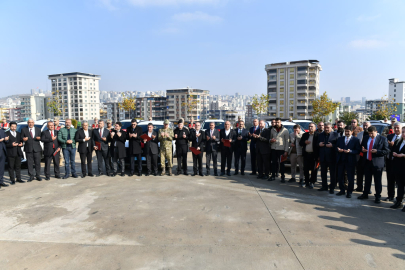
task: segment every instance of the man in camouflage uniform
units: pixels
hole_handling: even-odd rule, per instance
[[[166,175],[165,168],[165,163],[166,159],[168,161],[168,165],[169,175],[172,176],[172,142],[174,135],[173,130],[169,128],[169,120],[166,119],[164,122],[164,127],[163,129],[159,129],[158,138],[158,139],[160,143],[160,151],[162,171],[161,176],[162,176]]]

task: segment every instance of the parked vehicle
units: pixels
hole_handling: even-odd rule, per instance
[[[309,128],[309,124],[313,122],[309,120],[295,120],[291,123],[295,123],[300,125],[305,131],[306,132],[308,132]]]
[[[215,124],[215,128],[219,131],[224,128],[225,121],[224,120],[212,119],[208,119],[204,121],[202,125],[202,130],[204,131],[210,129],[210,123],[214,122]]]

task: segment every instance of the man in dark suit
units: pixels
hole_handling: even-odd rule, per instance
[[[245,167],[246,163],[247,143],[250,140],[249,135],[249,131],[244,128],[245,124],[243,120],[240,120],[239,123],[238,128],[234,131],[236,131],[236,139],[234,147],[234,154],[235,162],[234,160],[235,173],[233,174],[237,175],[239,171],[239,160],[241,160],[241,175],[244,175]]]
[[[314,188],[314,184],[317,180],[317,170],[318,172],[317,164],[319,156],[319,150],[318,136],[319,134],[315,132],[316,127],[315,123],[310,123],[308,129],[309,131],[304,133],[300,141],[300,145],[302,149],[304,163],[304,167],[305,187],[312,189]],[[312,171],[310,176],[309,171]]]
[[[21,134],[16,130],[17,124],[16,122],[9,122],[10,130],[6,132],[5,143],[6,143],[8,163],[8,168],[10,180],[13,186],[16,182],[25,183],[25,181],[21,180],[21,159],[23,155],[21,148],[23,144],[22,145],[21,138]]]
[[[346,198],[350,198],[354,188],[354,178],[356,162],[357,162],[356,155],[360,153],[360,145],[359,141],[356,137],[352,136],[353,132],[353,126],[345,126],[345,137],[339,137],[337,141],[337,159],[338,177],[340,192],[335,195],[341,196],[346,194]],[[345,191],[344,179],[345,169],[347,173],[348,180],[347,195]]]
[[[106,169],[106,175],[108,176],[110,172],[110,163],[108,158],[109,154],[108,141],[108,135],[110,134],[109,130],[104,127],[104,121],[99,119],[98,123],[98,127],[97,129],[93,129],[92,135],[94,143],[94,150],[95,148],[98,164],[98,169],[99,175],[103,175],[103,162],[104,160],[104,165]],[[98,148],[100,147],[101,149]]]
[[[211,121],[210,125],[210,129],[205,131],[206,139],[206,175],[209,176],[210,174],[210,166],[211,158],[213,161],[214,175],[218,177],[217,168],[217,162],[218,144],[220,140],[220,136],[219,132],[215,127],[215,123]]]
[[[3,129],[0,129],[0,189],[2,185],[4,187],[8,186],[8,184],[5,184],[4,181],[4,175],[5,163],[7,155],[7,152],[5,143],[6,135]]]
[[[108,141],[111,142],[110,147],[110,152],[113,159],[113,176],[116,176],[118,169],[118,160],[119,160],[122,166],[121,167],[121,176],[125,176],[125,163],[126,151],[125,144],[127,136],[126,137],[126,132],[121,129],[122,125],[123,124],[119,121],[115,123],[115,129],[110,132],[110,136],[108,137]]]
[[[27,159],[28,173],[30,177],[28,182],[31,182],[34,178],[34,165],[35,163],[36,178],[38,181],[42,181],[42,178],[40,177],[41,163],[41,155],[42,149],[40,144],[41,136],[41,130],[34,126],[34,120],[29,118],[28,122],[28,127],[24,127],[21,131],[21,136],[22,140],[25,144],[24,145],[24,149]]]
[[[190,134],[188,128],[184,127],[184,123],[182,119],[180,119],[178,125],[178,126],[174,131],[174,139],[176,143],[176,147],[177,163],[178,164],[177,169],[176,175],[180,175],[182,169],[184,174],[184,175],[188,175],[187,170],[187,161],[188,143]]]
[[[227,175],[230,176],[230,172],[232,164],[232,154],[236,138],[236,134],[234,130],[230,129],[231,125],[229,121],[226,121],[224,127],[225,125],[225,128],[220,130],[221,146],[221,176],[226,174],[225,173],[225,165],[227,165]],[[225,146],[225,140],[229,140],[230,143],[230,147]]]
[[[148,123],[148,130],[143,134],[146,134],[152,140],[146,141],[148,140],[144,139],[144,144],[145,144],[144,148],[146,156],[147,168],[147,172],[146,176],[149,176],[152,172],[152,162],[153,164],[153,171],[154,176],[157,176],[158,174],[157,158],[159,150],[158,147],[158,136],[157,132],[153,130],[154,127],[152,123]]]
[[[401,133],[401,137],[394,142],[394,146],[392,147],[393,157],[392,164],[393,162],[393,174],[395,175],[395,179],[398,186],[397,189],[397,196],[396,201],[390,208],[396,209],[402,207],[403,207],[402,212],[405,212],[405,208],[402,203],[404,197],[405,175],[403,171],[405,166],[405,127],[402,127]]]
[[[387,185],[388,197],[383,201],[393,201],[395,196],[395,187],[396,183],[394,169],[394,165],[393,160],[394,158],[392,149],[393,149],[396,140],[402,139],[401,138],[401,125],[399,122],[395,122],[393,126],[393,134],[388,134],[387,136],[388,144],[390,151],[386,158],[386,167]]]
[[[131,170],[129,176],[133,176],[133,175],[135,171],[135,158],[137,159],[138,165],[138,176],[141,176],[142,170],[142,157],[141,138],[143,131],[141,127],[137,126],[137,122],[136,119],[132,119],[131,121],[131,125],[132,126],[127,129],[127,138],[129,141],[129,152],[131,163]]]
[[[249,129],[249,133],[248,134],[251,141],[250,145],[250,149],[251,167],[252,173],[249,175],[256,175],[257,168],[256,155],[256,140],[257,139],[253,138],[253,134],[255,134],[256,130],[259,129],[259,123],[258,119],[254,119],[253,122],[253,126]]]
[[[94,176],[92,172],[92,153],[94,149],[95,144],[93,139],[92,130],[88,130],[88,122],[84,121],[82,124],[82,129],[78,130],[76,133],[75,137],[75,141],[79,143],[78,150],[80,156],[82,173],[82,178],[86,177],[86,174],[91,177],[95,177]],[[87,173],[86,170],[86,160],[87,162]]]
[[[363,140],[362,145],[361,143],[363,155],[367,155],[364,161],[365,175],[365,187],[362,195],[357,198],[360,199],[368,199],[368,195],[370,190],[371,190],[372,178],[374,178],[375,190],[376,191],[375,198],[375,203],[381,203],[382,181],[382,174],[384,167],[384,157],[389,154],[389,150],[387,138],[380,135],[378,135],[376,127],[370,126],[367,130],[369,134],[369,140]]]
[[[55,128],[54,123],[50,121],[47,124],[48,130],[44,130],[41,134],[41,140],[44,145],[44,153],[45,169],[44,167],[45,180],[50,180],[50,167],[52,160],[54,167],[55,178],[61,179],[59,166],[60,162],[60,154],[61,148],[58,141],[57,137],[59,132]]]
[[[324,131],[318,135],[319,149],[319,156],[321,169],[322,187],[318,191],[328,191],[327,173],[329,167],[330,175],[330,183],[329,188],[330,194],[334,194],[334,189],[336,185],[336,153],[335,149],[338,137],[337,133],[333,132],[331,123],[324,123]]]
[[[358,155],[357,160],[358,158],[356,169],[356,184],[357,186],[355,190],[358,192],[363,192],[364,182],[363,180],[364,176],[364,159],[365,159],[364,155]],[[363,131],[359,132],[356,137],[359,139],[360,143],[361,144],[363,140],[368,140],[369,135],[368,134],[367,130],[371,125],[369,121],[365,121],[364,123],[363,121]]]
[[[256,131],[252,136],[255,141],[256,139],[256,157],[257,159],[258,179],[266,179],[270,181],[272,177],[269,177],[270,169],[270,151],[271,153],[270,144],[270,129],[265,129],[265,121],[261,120],[259,123],[259,127]]]
[[[205,132],[201,130],[201,123],[199,122],[195,122],[195,130],[194,128],[190,130],[190,134],[191,146],[202,152],[200,154],[196,155],[192,152],[193,162],[193,170],[194,174],[191,176],[193,176],[197,175],[197,171],[198,171],[200,176],[203,176],[202,163],[203,153],[204,151],[206,138],[205,137]]]

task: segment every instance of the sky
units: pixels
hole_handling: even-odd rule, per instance
[[[391,0],[318,1],[228,0],[42,0],[32,1],[0,0],[0,97],[16,94],[27,94],[33,89],[51,90],[47,75],[71,72],[82,72],[101,75],[100,91],[155,91],[186,87],[210,90],[210,94],[260,94],[266,92],[265,64],[281,62],[314,59],[319,60],[322,67],[320,78],[320,93],[326,92],[332,98],[338,101],[342,97],[377,99],[388,93],[388,79],[395,78],[405,80],[405,52],[404,17],[405,1]]]

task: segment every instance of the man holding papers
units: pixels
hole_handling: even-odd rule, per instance
[[[236,139],[236,135],[235,131],[230,128],[231,126],[230,122],[226,120],[225,124],[225,128],[220,130],[221,146],[221,176],[225,175],[225,163],[227,166],[227,175],[230,176],[230,172],[232,164],[232,157],[233,147],[235,143]]]
[[[82,178],[86,177],[86,174],[91,177],[93,177],[94,176],[92,172],[92,152],[94,148],[94,141],[92,137],[92,130],[88,130],[88,122],[84,121],[82,124],[83,129],[78,130],[76,133],[75,137],[75,141],[79,143],[78,150],[80,156],[82,173]],[[86,170],[86,159],[87,161],[87,173]]]
[[[217,171],[217,160],[218,144],[220,140],[220,136],[218,131],[215,127],[215,123],[211,121],[210,125],[210,129],[206,131],[206,175],[209,176],[210,174],[210,169],[211,157],[213,161],[214,175],[214,176],[218,176]]]
[[[98,129],[93,129],[93,139],[95,143],[94,148],[96,150],[96,154],[98,163],[98,169],[99,175],[103,175],[103,160],[105,165],[106,171],[106,175],[109,175],[110,169],[110,163],[108,158],[109,154],[108,143],[108,139],[107,139],[110,133],[109,130],[104,127],[104,121],[99,119],[98,124]]]
[[[51,121],[47,123],[48,130],[44,130],[41,134],[41,140],[44,145],[44,151],[45,169],[44,167],[45,180],[50,180],[50,169],[51,161],[53,161],[54,168],[55,178],[61,179],[59,166],[60,162],[60,156],[61,148],[57,139],[59,131],[55,130],[55,125]]]
[[[202,165],[203,152],[204,150],[206,137],[205,139],[205,132],[201,130],[201,123],[196,121],[195,125],[195,129],[192,129],[190,133],[192,147],[190,149],[193,153],[192,152],[193,160],[193,168],[194,174],[191,176],[193,176],[197,175],[197,171],[198,171],[200,176],[203,176]],[[198,166],[197,168],[197,164],[198,162]]]
[[[111,142],[110,147],[110,152],[113,159],[113,172],[114,170],[113,176],[115,176],[118,172],[118,160],[120,160],[121,166],[121,176],[125,176],[125,163],[126,151],[125,144],[127,136],[126,137],[126,132],[121,129],[122,125],[123,124],[119,121],[115,123],[115,129],[111,131],[107,141]]]
[[[159,151],[158,148],[158,136],[157,132],[153,130],[153,125],[154,124],[150,123],[148,125],[148,129],[142,136],[143,141],[145,145],[144,144],[144,148],[146,156],[147,168],[147,172],[146,176],[149,176],[152,172],[152,163],[153,161],[153,166],[154,176],[158,176],[157,157]]]

